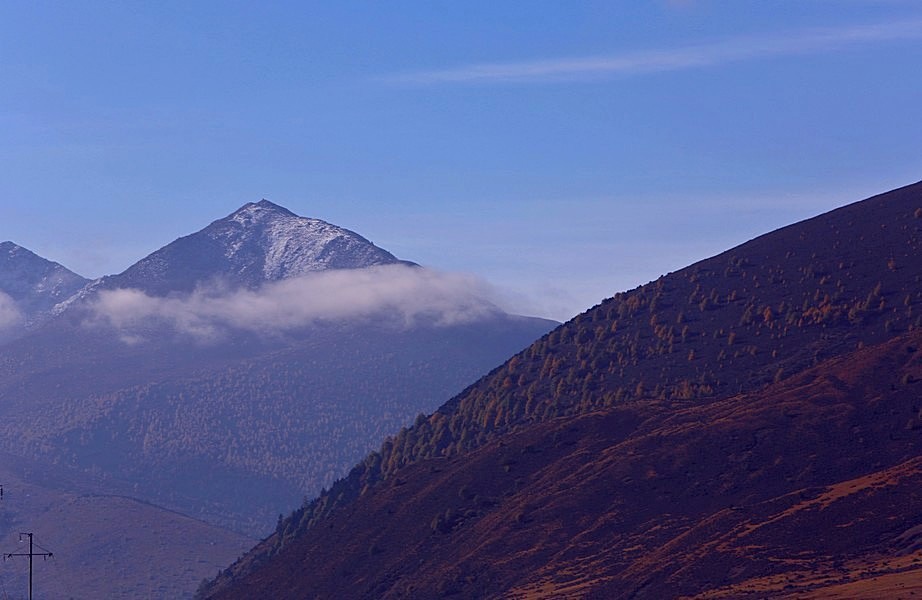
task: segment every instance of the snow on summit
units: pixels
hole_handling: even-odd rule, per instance
[[[355,233],[320,220],[298,216],[284,208],[262,199],[259,203],[249,203],[228,217],[229,222],[238,224],[240,228],[221,228],[217,234],[227,240],[227,258],[232,259],[251,250],[250,245],[255,244],[261,251],[263,257],[262,274],[266,281],[274,281],[314,271],[343,268],[358,268],[397,263],[398,259]]]
[[[268,282],[282,280],[313,272],[337,269],[354,269],[399,263],[407,264],[356,233],[318,219],[302,217],[267,200],[245,205],[225,218],[219,219],[200,231],[178,239],[136,263],[121,274],[105,278],[104,288],[134,288],[157,295],[191,291],[201,284],[218,280],[233,287],[241,286],[254,288]]]

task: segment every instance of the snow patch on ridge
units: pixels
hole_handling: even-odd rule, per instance
[[[312,272],[338,268],[359,268],[399,262],[393,255],[377,247],[361,236],[343,228],[332,225],[322,220],[298,216],[283,208],[264,200],[258,203],[247,204],[229,217],[228,221],[241,226],[220,231],[218,235],[223,238],[227,248],[226,258],[234,259],[253,248],[258,248],[263,259],[262,274],[266,281],[275,281]]]

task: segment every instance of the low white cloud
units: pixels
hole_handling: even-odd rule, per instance
[[[120,331],[126,343],[138,342],[143,331],[155,326],[165,326],[202,339],[214,339],[229,329],[274,333],[326,321],[372,319],[404,326],[425,322],[443,326],[479,320],[499,311],[491,299],[497,296],[491,286],[473,276],[443,273],[427,269],[402,265],[390,265],[365,269],[327,271],[267,284],[258,290],[227,290],[217,285],[204,287],[184,296],[155,297],[136,289],[102,290],[93,305],[93,323],[113,326]]]
[[[21,312],[12,298],[4,292],[0,291],[0,330],[11,328],[22,324],[23,316]]]
[[[415,84],[536,83],[595,78],[616,75],[622,76],[710,67],[729,63],[782,56],[826,52],[854,45],[922,38],[922,20],[916,19],[846,27],[813,29],[799,32],[743,36],[727,40],[675,48],[645,51],[606,56],[563,58],[507,63],[482,63],[435,70],[392,75],[385,78],[387,82]]]

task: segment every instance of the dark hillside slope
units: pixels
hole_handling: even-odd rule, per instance
[[[641,400],[656,400],[676,411],[740,393],[753,392],[827,360],[921,327],[922,312],[922,184],[918,183],[874,197],[779,230],[606,301],[555,330],[444,405],[439,411],[389,440],[325,494],[295,512],[273,536],[227,572],[218,585],[245,575],[251,568],[299,538],[339,507],[344,507],[404,467],[428,458],[453,457],[473,450],[500,436],[563,416],[584,414]]]
[[[555,418],[507,435],[461,457],[431,459],[401,469],[389,484],[379,486],[282,548],[277,555],[213,598],[540,598],[774,597],[811,592],[849,584],[865,591],[852,597],[887,597],[887,577],[899,579],[894,585],[922,592],[922,355],[922,332],[913,332],[890,342],[837,358],[764,390],[678,409],[665,400],[635,400],[575,417]]]

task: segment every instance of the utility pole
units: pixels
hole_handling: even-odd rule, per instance
[[[28,536],[29,542],[29,553],[10,553],[4,554],[4,559],[20,556],[29,556],[29,600],[33,600],[33,557],[40,556],[45,559],[53,557],[53,553],[49,552],[45,552],[35,553],[33,550],[33,532],[24,532],[19,534],[19,541],[23,542],[23,536]]]

